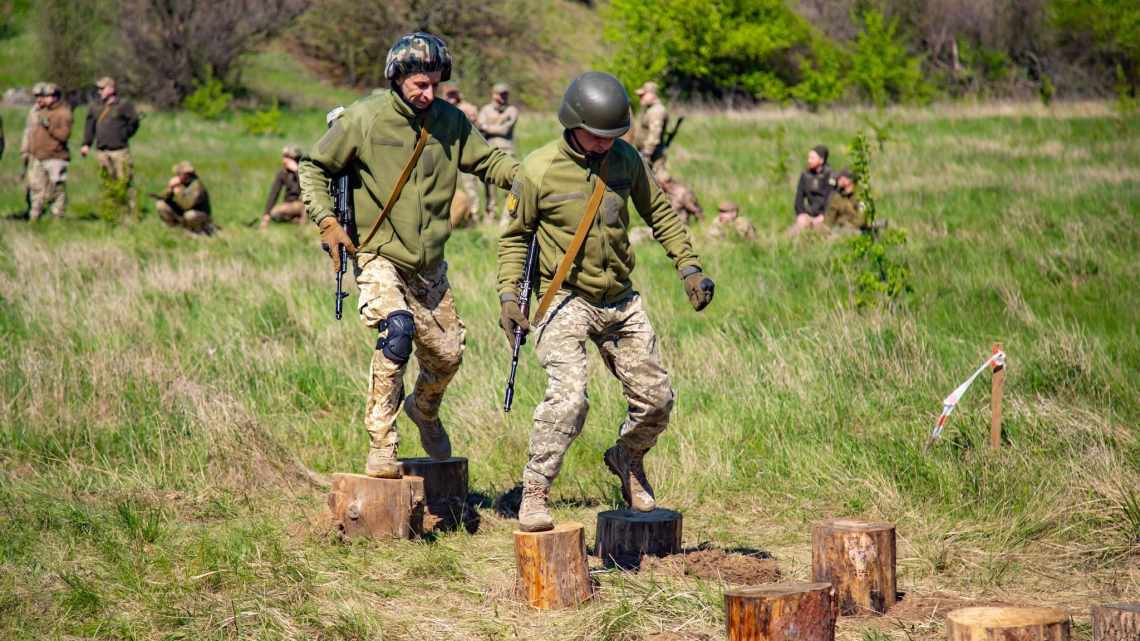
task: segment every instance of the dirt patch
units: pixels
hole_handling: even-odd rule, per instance
[[[685,634],[673,632],[663,632],[661,633],[651,634],[645,637],[643,641],[709,641],[713,638],[707,634],[697,633],[691,633]]]
[[[755,552],[739,552],[714,549],[702,549],[660,558],[647,556],[642,559],[640,570],[644,572],[651,572],[667,576],[688,576],[706,579],[713,579],[733,584],[753,585],[778,581],[781,575],[777,562],[763,553]]]
[[[939,592],[935,593],[918,595],[911,593],[907,593],[893,606],[888,610],[887,615],[893,618],[910,621],[919,621],[931,619],[941,619],[949,611],[961,608],[985,606],[1004,607],[1013,605],[1004,601],[968,599],[951,593]]]

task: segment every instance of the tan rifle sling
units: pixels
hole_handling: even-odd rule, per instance
[[[426,144],[429,134],[425,120],[421,127],[413,153],[405,165],[385,205],[374,222],[363,240],[358,246],[362,248],[366,246],[376,233],[398,199],[421,155]]]

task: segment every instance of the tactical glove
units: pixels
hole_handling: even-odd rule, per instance
[[[684,277],[684,284],[690,303],[696,311],[701,311],[712,301],[714,293],[715,286],[714,282],[700,271],[696,271]]]
[[[334,272],[339,271],[339,250],[343,246],[349,256],[355,256],[357,249],[352,241],[333,216],[328,216],[320,220],[319,224],[320,234],[323,246],[330,256],[332,261],[332,268]]]
[[[522,312],[517,300],[512,298],[502,301],[501,310],[500,326],[504,331],[510,347],[513,348],[515,336],[514,335],[516,328],[521,328],[524,332],[529,330],[529,323],[527,318]]]

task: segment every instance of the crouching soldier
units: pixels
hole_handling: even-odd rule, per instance
[[[836,188],[830,195],[824,217],[824,223],[834,234],[847,235],[858,233],[869,228],[867,224],[863,203],[858,200],[856,186],[858,177],[846,167],[836,175]]]
[[[589,71],[573,81],[564,95],[558,115],[563,135],[526,157],[508,198],[509,225],[499,242],[498,275],[502,327],[512,342],[515,328],[530,329],[517,296],[530,240],[537,235],[540,301],[533,334],[536,353],[549,378],[545,396],[535,412],[527,463],[523,472],[523,501],[518,515],[522,531],[543,531],[554,527],[547,505],[549,489],[558,474],[568,448],[583,428],[587,412],[587,340],[595,343],[611,373],[621,381],[629,409],[615,445],[605,452],[604,462],[620,480],[624,498],[634,510],[649,512],[656,503],[642,461],[668,423],[675,395],[661,360],[657,339],[641,299],[629,278],[634,264],[628,233],[630,200],[674,263],[694,308],[701,311],[713,298],[714,283],[704,275],[688,232],[635,148],[618,138],[630,128],[629,97],[616,77]]]
[[[371,441],[365,469],[367,476],[399,479],[401,471],[397,456],[399,438],[394,424],[401,407],[417,428],[427,455],[440,460],[451,456],[451,441],[438,416],[443,394],[460,365],[465,345],[465,328],[456,311],[443,250],[452,230],[448,214],[462,170],[506,190],[515,176],[519,164],[503,151],[489,146],[461,110],[436,96],[437,84],[450,78],[453,60],[443,40],[428,33],[414,33],[401,37],[389,51],[384,72],[391,87],[348,106],[300,164],[302,199],[337,267],[340,248],[355,256],[355,275],[359,293],[358,308],[362,322],[379,333],[372,359],[364,423]],[[363,238],[351,238],[336,220],[329,191],[330,180],[345,170],[350,174],[358,230],[364,231]],[[414,348],[420,371],[411,395],[405,399],[403,377]]]
[[[181,227],[195,234],[212,235],[216,229],[211,220],[211,210],[208,192],[190,162],[182,161],[175,165],[172,170],[175,175],[170,180],[165,191],[158,195],[155,205],[158,215],[168,226]]]
[[[305,220],[298,173],[300,160],[302,155],[300,148],[290,145],[285,147],[282,152],[282,167],[277,174],[271,187],[261,221],[261,228],[266,229],[271,221],[301,223]],[[278,203],[278,196],[284,192],[283,202]]]

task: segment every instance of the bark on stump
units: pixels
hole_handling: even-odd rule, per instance
[[[1049,608],[993,607],[970,607],[952,611],[946,615],[946,641],[1070,641],[1070,623],[1068,614],[1062,610]]]
[[[835,624],[838,614],[835,590],[830,583],[779,583],[729,590],[724,593],[728,641],[833,641],[835,634]]]
[[[815,524],[812,533],[812,581],[827,582],[835,585],[840,614],[846,615],[874,613],[881,614],[896,603],[895,530],[893,525],[883,522],[869,522],[845,519],[834,519]]]
[[[455,529],[461,525],[472,533],[478,528],[478,515],[467,505],[468,489],[468,459],[460,457],[455,457],[439,460],[424,457],[401,459],[400,462],[404,476],[422,477],[425,501],[421,533],[428,533]]]
[[[682,527],[682,515],[676,511],[659,509],[646,513],[623,509],[598,513],[595,552],[608,568],[615,565],[625,568],[637,568],[643,555],[664,556],[679,553],[681,549]]]
[[[1092,625],[1093,641],[1140,641],[1140,601],[1129,603],[1109,604],[1092,607]]]
[[[542,532],[514,531],[517,573],[517,588],[519,595],[536,608],[549,609],[572,607],[590,598],[593,588],[589,575],[584,540],[584,528],[580,523],[557,524],[553,530]]]
[[[333,474],[332,487],[328,497],[328,503],[335,525],[345,537],[390,538],[409,538],[422,533],[423,513],[425,498],[423,478],[412,476],[406,476],[400,479],[381,479],[355,474]]]

